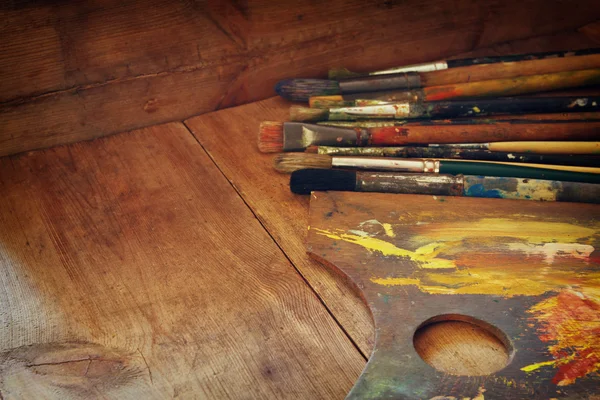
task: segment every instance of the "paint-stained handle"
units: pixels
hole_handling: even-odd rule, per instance
[[[403,73],[395,74],[343,80],[339,82],[339,86],[341,93],[347,93],[368,92],[397,89],[402,89],[409,90],[422,87],[419,73],[409,72],[411,73]]]
[[[484,81],[427,87],[423,89],[426,101],[438,101],[457,98],[480,97],[492,97],[509,96],[563,89],[596,85],[600,84],[600,69],[588,69],[590,70],[572,71],[538,75],[524,76],[507,79],[488,80]]]
[[[551,201],[590,203],[600,204],[600,185],[591,183],[567,182],[533,179],[474,176],[464,176],[464,196],[475,197]]]
[[[459,176],[436,174],[421,174],[419,173],[409,174],[378,172],[359,172],[356,172],[356,191],[388,193],[411,194],[437,195],[442,196],[461,196],[463,192],[463,177]]]
[[[436,125],[414,125],[368,128],[371,139],[369,146],[400,146],[409,144],[450,143],[477,143],[519,141],[587,140],[591,140],[600,136],[600,121],[590,122],[583,122],[579,121],[571,122],[541,123],[513,123],[509,121],[499,121],[494,124]],[[333,142],[328,145],[335,145]]]
[[[536,179],[589,183],[600,184],[600,174],[577,172],[546,169],[544,168],[534,168],[523,166],[519,166],[504,164],[499,164],[480,162],[473,162],[451,161],[444,160],[440,162],[440,173],[451,174],[455,175],[462,174],[481,176],[487,176],[506,177]]]

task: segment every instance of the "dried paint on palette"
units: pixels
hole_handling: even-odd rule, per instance
[[[477,294],[510,297],[519,295],[536,296],[556,289],[583,286],[596,286],[600,280],[600,269],[590,268],[590,264],[598,265],[594,255],[598,253],[591,241],[597,230],[572,224],[528,220],[525,215],[520,218],[486,218],[475,221],[448,224],[442,223],[414,225],[410,228],[417,232],[409,246],[399,247],[393,243],[393,225],[388,224],[387,229],[379,233],[368,232],[360,226],[352,230],[325,230],[312,227],[317,234],[363,247],[369,252],[386,257],[395,257],[408,261],[407,267],[393,276],[372,276],[371,283],[387,286],[399,286],[412,285],[427,293],[436,294]]]
[[[565,386],[573,383],[578,379],[597,373],[600,369],[600,315],[600,289],[591,290],[577,291],[568,289],[561,291],[558,295],[545,299],[528,310],[532,317],[537,322],[539,338],[544,342],[550,343],[548,350],[553,359],[538,362],[521,368],[524,372],[533,373],[542,368],[553,368],[558,369],[551,382],[559,386]]]
[[[424,213],[415,219],[414,214],[406,222],[401,218],[394,224],[369,219],[351,230],[310,228],[317,234],[364,248],[368,252],[377,256],[405,261],[402,269],[396,269],[393,276],[372,276],[372,284],[389,287],[400,286],[414,286],[424,293],[451,295],[461,294],[494,295],[505,297],[551,295],[528,310],[540,340],[548,345],[548,357],[520,368],[526,373],[535,374],[548,368],[556,369],[552,382],[559,386],[569,385],[584,377],[597,374],[600,369],[600,301],[600,257],[597,248],[599,226],[582,226],[572,223],[539,221],[531,216],[517,215],[505,218],[485,218],[473,221],[439,222]],[[398,242],[394,230],[411,229],[410,241]]]

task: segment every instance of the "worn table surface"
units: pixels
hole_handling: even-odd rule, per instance
[[[344,398],[366,361],[310,287],[184,125],[173,123],[93,141],[0,159],[0,392],[3,399],[138,398]]]

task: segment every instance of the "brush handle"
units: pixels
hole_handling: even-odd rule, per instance
[[[596,173],[577,172],[562,170],[565,166],[551,166],[556,169],[542,168],[537,165],[531,165],[485,162],[457,161],[447,160],[425,159],[420,160],[359,157],[331,157],[331,166],[337,168],[368,169],[382,171],[414,172],[429,173],[438,173],[455,175],[462,174],[522,178],[569,181],[573,182],[600,183],[600,169],[595,169]],[[575,169],[580,167],[571,167]]]
[[[461,149],[471,149],[488,150],[496,152],[515,152],[540,154],[545,155],[555,154],[568,155],[591,155],[600,156],[600,142],[580,141],[509,141],[505,142],[479,143],[434,144],[428,144],[429,147]]]
[[[504,177],[475,176],[464,176],[463,185],[463,196],[483,198],[495,198],[529,200],[570,202],[589,203],[600,204],[600,185],[595,183],[559,181],[523,178]]]
[[[458,159],[490,161],[547,164],[577,166],[600,167],[600,156],[564,155],[556,155],[521,153],[498,152],[479,149],[448,148],[438,147],[355,147],[346,148],[338,147],[318,146],[318,154],[345,156],[388,157],[415,158],[435,158]]]
[[[397,89],[401,88],[407,90],[413,89],[421,87],[421,81],[420,74],[415,72],[409,72],[403,73],[369,77],[350,79],[339,81],[340,93],[346,93],[369,92],[385,90]]]
[[[492,151],[515,152],[522,152],[548,154],[595,154],[596,156],[600,156],[600,142],[550,142],[529,142],[526,141],[522,142],[505,142],[489,143],[488,149]]]
[[[506,79],[489,80],[477,82],[464,83],[427,87],[423,89],[424,95],[423,101],[439,101],[449,99],[473,97],[488,97],[509,96],[540,92],[585,86],[600,85],[600,69],[588,69],[590,70],[571,71],[548,74],[524,76]]]
[[[596,138],[600,135],[600,121],[561,121],[538,123],[529,121],[523,122],[517,122],[508,120],[481,124],[475,123],[431,125],[427,124],[409,124],[402,126],[389,126],[370,128],[342,128],[294,122],[284,122],[283,145],[284,151],[302,151],[309,146],[328,146],[345,147],[402,146],[410,144],[427,144],[431,143],[456,145],[461,142],[465,142],[472,146],[473,142],[501,141],[505,142],[514,141],[588,140]],[[526,143],[521,151],[528,151],[534,148],[530,143]],[[545,148],[553,148],[549,143]],[[569,149],[569,145],[562,148]]]
[[[600,97],[543,97],[486,99],[416,103],[407,102],[363,107],[353,107],[331,108],[323,119],[334,120],[353,120],[381,118],[396,119],[426,118],[433,119],[467,118],[503,114],[534,114],[574,112],[578,113],[600,111]]]
[[[408,65],[370,72],[364,74],[356,73],[346,70],[330,70],[330,74],[329,79],[340,79],[352,77],[381,75],[405,72],[426,72],[443,70],[447,69],[477,65],[502,63],[548,59],[556,60],[556,58],[561,58],[577,56],[582,56],[600,53],[600,49],[595,48],[572,51],[543,52],[500,56],[492,56],[471,58],[457,59]]]
[[[428,88],[435,86],[458,84],[470,84],[482,81],[497,80],[506,82],[501,83],[506,85],[510,79],[516,79],[523,83],[523,78],[530,76],[537,76],[556,75],[555,79],[574,79],[567,74],[576,71],[590,70],[600,67],[600,56],[595,54],[578,57],[571,57],[560,59],[547,59],[524,61],[516,63],[509,62],[497,64],[467,66],[460,68],[446,69],[428,72],[403,72],[388,74],[383,74],[339,80],[339,89],[341,94],[345,94],[391,90],[409,90],[423,87]],[[581,86],[572,84],[565,86],[559,86],[559,88]],[[545,84],[538,77],[535,82]],[[559,85],[556,81],[553,85]]]
[[[451,175],[439,174],[435,175],[425,174],[411,174],[382,172],[356,171],[355,191],[369,192],[455,196],[551,201],[559,201],[593,203],[600,203],[600,185],[591,183],[567,182],[523,178],[501,177]]]
[[[483,176],[491,176],[551,180],[575,182],[593,183],[597,184],[600,183],[600,174],[577,172],[556,170],[541,168],[536,168],[520,166],[504,164],[497,164],[481,162],[471,162],[449,161],[444,160],[440,162],[439,172],[456,175],[459,174],[465,174]]]
[[[563,58],[577,56],[582,56],[600,53],[600,48],[589,48],[572,51],[555,51],[531,53],[518,54],[499,56],[488,56],[471,58],[455,59],[446,61],[448,68],[452,68],[476,65],[509,62],[516,62],[530,60],[552,59],[554,61],[558,58]]]
[[[457,125],[453,124],[433,125],[411,125],[390,127],[367,128],[370,135],[370,139],[366,146],[400,146],[409,144],[450,143],[461,143],[527,141],[556,141],[573,140],[588,141],[600,137],[600,121],[547,122],[541,123],[530,122],[522,123],[508,120],[487,124],[471,124]],[[317,145],[337,145],[331,142],[329,143],[313,143]],[[360,143],[356,146],[362,146],[366,144]]]

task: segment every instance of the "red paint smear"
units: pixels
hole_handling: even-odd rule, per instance
[[[600,356],[593,354],[593,350],[579,352],[579,359],[560,366],[558,371],[551,381],[555,384],[558,384],[562,382],[573,382],[578,378],[580,378],[595,370],[595,365],[600,363]]]
[[[559,385],[567,385],[573,383],[577,378],[581,378],[597,370],[600,365],[600,326],[597,322],[600,316],[600,301],[590,297],[583,297],[579,294],[570,290],[564,290],[555,297],[556,303],[555,307],[549,307],[542,304],[541,308],[537,306],[534,311],[536,318],[542,325],[539,337],[543,342],[556,342],[550,349],[559,369],[551,382]]]
[[[424,88],[425,98],[426,101],[438,101],[461,97],[462,93],[457,87],[452,85],[446,86],[440,86],[436,87]]]

